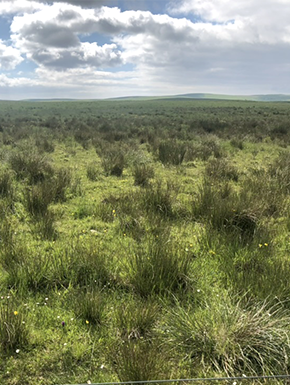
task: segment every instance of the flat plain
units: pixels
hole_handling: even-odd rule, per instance
[[[0,102],[0,382],[7,385],[66,384],[177,378],[285,374],[289,372],[290,338],[290,217],[289,204],[290,182],[290,104],[286,102],[268,102],[172,99],[136,100]]]

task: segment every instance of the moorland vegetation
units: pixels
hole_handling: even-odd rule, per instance
[[[142,380],[172,378],[284,374],[289,373],[290,337],[290,210],[290,114],[289,103],[265,103],[232,101],[169,100],[30,102],[0,102],[0,383],[10,385],[30,385]]]

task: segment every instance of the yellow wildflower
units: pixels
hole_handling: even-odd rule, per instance
[[[14,311],[14,314],[15,316],[18,315],[18,311]]]

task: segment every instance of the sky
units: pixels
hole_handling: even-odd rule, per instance
[[[53,1],[35,0],[0,0],[0,99],[15,100],[38,98],[66,98],[93,99],[129,96],[175,95],[189,93],[210,93],[240,95],[267,94],[290,94],[290,0],[57,0]]]

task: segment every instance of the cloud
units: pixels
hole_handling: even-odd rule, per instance
[[[78,6],[84,8],[92,8],[96,9],[101,7],[104,5],[113,5],[118,6],[118,0],[52,0],[0,0],[0,15],[7,14],[18,14],[29,13],[44,9],[48,5],[52,5],[58,3],[68,4]]]
[[[253,40],[258,40],[272,44],[281,41],[290,41],[289,26],[290,2],[287,0],[233,0],[184,0],[180,3],[172,2],[169,8],[173,14],[192,14],[199,17],[204,22],[225,24],[235,22],[240,22],[245,30],[249,29],[252,35]]]
[[[6,67],[15,68],[15,57],[22,61],[20,54],[39,65],[31,82],[39,87],[59,87],[87,92],[105,92],[105,88],[114,85],[110,93],[128,94],[131,89],[133,94],[200,92],[211,92],[252,93],[255,86],[264,92],[270,92],[273,88],[287,93],[287,84],[290,84],[290,28],[289,24],[290,4],[288,0],[185,0],[173,3],[171,7],[171,16],[164,14],[154,14],[148,11],[122,11],[116,7],[101,6],[104,2],[98,2],[99,8],[89,1],[57,1],[51,2],[14,0],[15,12],[11,26],[11,40],[13,47],[4,46],[13,50],[14,64],[12,59],[6,62]],[[117,71],[123,64],[130,64],[135,70],[129,72]],[[104,37],[102,45],[92,41],[94,34]],[[4,3],[8,6],[10,2],[0,0],[0,14]],[[112,66],[118,75],[109,74]]]
[[[16,14],[29,13],[39,10],[44,9],[45,5],[40,3],[36,1],[20,0],[0,0],[0,15]]]
[[[50,2],[58,3],[57,2],[63,3],[67,3],[73,5],[84,7],[93,8],[98,8],[108,3],[108,0],[54,0]],[[47,2],[47,0],[38,0],[41,2]],[[116,3],[118,1],[115,1],[112,3]]]
[[[1,39],[0,42],[0,69],[3,70],[11,70],[13,69],[24,60],[21,56],[20,52],[16,49],[10,46],[5,45],[3,41]]]
[[[56,70],[66,70],[70,68],[74,68],[88,66],[102,68],[112,67],[123,64],[122,56],[121,52],[116,49],[116,45],[114,44],[99,46],[95,43],[81,43],[79,47],[71,49],[65,49],[61,50],[40,48],[32,52],[27,54],[27,57],[40,65],[50,67]]]

